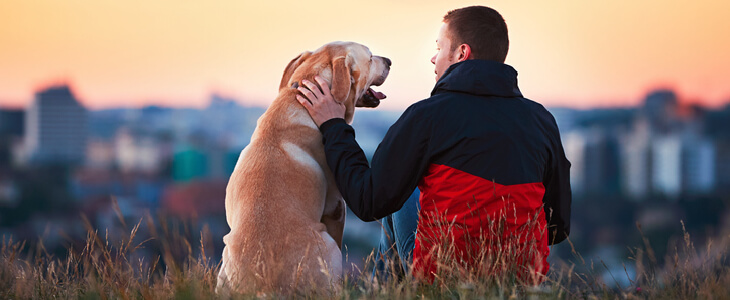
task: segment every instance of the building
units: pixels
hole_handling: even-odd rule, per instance
[[[25,114],[23,110],[0,109],[0,138],[11,136],[16,136],[18,137],[23,135],[24,123],[24,118]]]
[[[575,130],[563,135],[563,142],[567,158],[571,163],[571,188],[575,195],[588,194],[616,194],[620,192],[619,172],[619,168],[618,164],[619,158],[617,143],[614,136],[609,132],[601,128],[594,127],[594,128]]]
[[[682,158],[683,162],[682,169],[683,179],[682,184],[684,192],[691,195],[702,194],[707,194],[715,191],[716,185],[716,167],[717,163],[716,150],[716,146],[714,142],[706,138],[695,135],[683,137],[683,147]]]
[[[730,190],[730,140],[720,140],[716,145],[716,149],[715,153],[716,157],[716,169],[715,167],[716,175],[716,186],[719,193],[727,194]]]
[[[12,163],[12,158],[13,146],[21,141],[23,136],[24,112],[21,110],[16,110],[0,109],[0,170],[11,165]]]
[[[157,134],[141,129],[134,129],[123,127],[118,131],[114,141],[114,145],[116,158],[116,164],[122,172],[157,173],[162,172],[170,162],[172,158],[172,144],[169,138],[161,134]]]
[[[69,182],[69,188],[71,193],[76,200],[81,203],[92,203],[99,199],[109,199],[114,196],[119,202],[120,206],[123,204],[131,206],[136,210],[140,210],[144,208],[149,208],[154,209],[158,207],[161,196],[164,189],[167,184],[167,180],[163,177],[152,174],[134,173],[126,173],[113,170],[86,168],[79,168],[73,172]]]
[[[666,133],[678,127],[678,116],[679,106],[676,94],[670,90],[658,90],[650,93],[646,97],[642,111],[643,115],[648,121],[651,128],[654,132]]]
[[[660,194],[674,198],[679,196],[682,191],[682,141],[677,135],[665,136],[655,138],[651,144],[652,154],[652,190]]]
[[[34,164],[54,164],[59,163],[64,164],[69,163],[74,164],[83,163],[85,156],[87,137],[87,111],[77,100],[68,86],[63,85],[50,88],[37,92],[33,101],[26,110],[24,147],[25,161]]]
[[[583,195],[586,191],[586,185],[585,180],[587,175],[585,171],[585,152],[587,141],[581,131],[573,131],[566,134],[562,133],[563,144],[566,157],[571,163],[570,176],[570,181],[571,189],[574,195]]]
[[[161,197],[161,209],[170,215],[182,217],[203,217],[212,215],[216,215],[220,216],[225,214],[225,201],[227,181],[222,179],[216,179],[212,180],[201,180],[184,183],[180,183],[166,186]]]
[[[87,143],[87,149],[86,166],[91,168],[100,169],[111,169],[116,166],[115,162],[116,154],[113,142],[108,141],[96,138],[90,138]]]
[[[636,200],[646,197],[651,193],[652,173],[652,161],[651,140],[652,136],[648,124],[645,120],[640,120],[636,122],[632,131],[623,136],[620,146],[621,150],[621,174],[623,193]]]
[[[715,144],[710,140],[691,133],[685,133],[658,137],[652,142],[653,160],[653,190],[660,194],[676,199],[682,195],[698,195],[711,193],[715,190],[716,177],[715,164],[716,166]]]

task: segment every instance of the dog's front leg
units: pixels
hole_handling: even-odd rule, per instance
[[[342,243],[346,212],[345,202],[337,192],[336,195],[328,194],[324,212],[321,221],[326,227],[328,233],[335,241],[340,249],[342,248]]]

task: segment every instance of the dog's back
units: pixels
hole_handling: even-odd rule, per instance
[[[288,95],[284,92],[260,119],[251,142],[242,152],[227,186],[226,201],[227,220],[232,231],[225,236],[224,263],[221,272],[229,283],[238,282],[246,286],[231,286],[234,290],[242,292],[267,291],[287,294],[290,290],[308,291],[308,287],[331,287],[341,270],[341,265],[331,266],[331,260],[341,264],[341,254],[336,242],[327,233],[325,225],[321,223],[327,191],[327,177],[332,177],[324,160],[321,138],[316,128],[297,121],[302,112],[307,119],[306,111],[297,103],[286,101]]]

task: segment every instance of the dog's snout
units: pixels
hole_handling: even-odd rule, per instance
[[[382,57],[385,63],[389,68],[392,64],[391,60],[385,57]]]

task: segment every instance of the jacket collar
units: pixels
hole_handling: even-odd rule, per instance
[[[450,66],[436,84],[431,93],[432,96],[440,93],[449,92],[458,92],[484,96],[509,97],[523,97],[517,85],[517,71],[509,65],[493,61],[483,60],[466,60]]]

